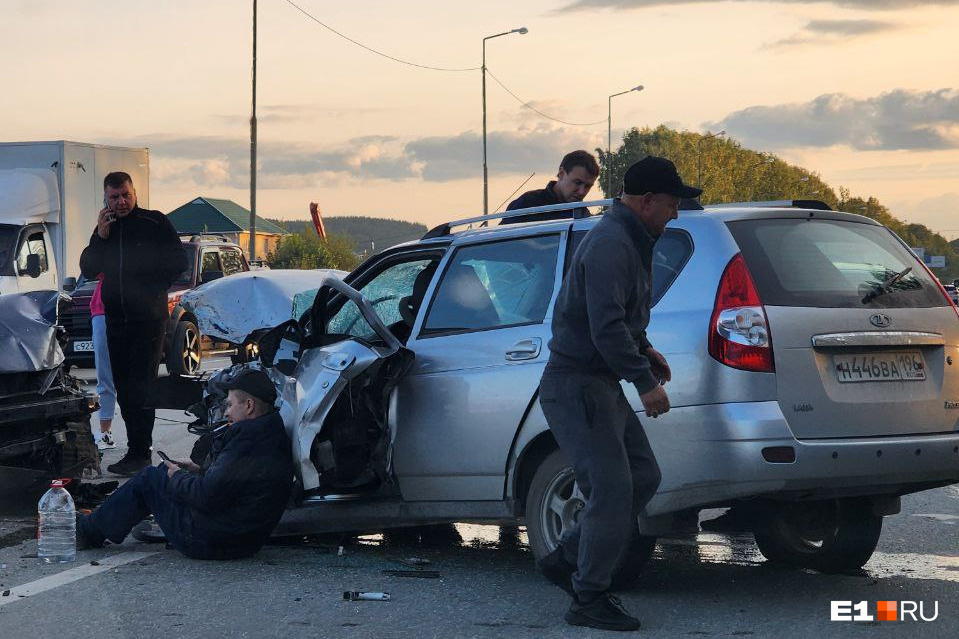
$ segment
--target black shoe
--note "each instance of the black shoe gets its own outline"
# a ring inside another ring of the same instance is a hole
[[[137,524],[131,531],[134,538],[139,541],[149,543],[155,543],[166,542],[166,535],[155,521],[153,516]]]
[[[579,596],[575,597],[573,602],[565,615],[565,619],[569,625],[590,627],[603,630],[620,631],[634,631],[640,629],[641,622],[626,611],[618,598],[607,593],[599,593],[586,603],[581,603]]]
[[[76,513],[76,550],[80,551],[95,548],[102,548],[105,541],[105,537],[94,529],[88,515],[81,513]]]
[[[542,559],[536,562],[536,566],[549,581],[571,594],[573,594],[572,577],[578,566],[567,561],[565,558],[562,546],[556,546],[558,547]]]
[[[114,474],[124,476],[130,476],[134,475],[144,468],[151,465],[151,459],[149,456],[145,457],[137,456],[129,452],[120,460],[106,468],[108,471]]]

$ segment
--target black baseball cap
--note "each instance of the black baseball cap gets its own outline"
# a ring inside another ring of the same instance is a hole
[[[642,195],[646,193],[661,193],[683,198],[696,198],[702,193],[701,189],[684,184],[673,162],[664,158],[652,156],[647,156],[629,167],[624,177],[624,193],[631,195]]]
[[[224,390],[241,390],[271,405],[275,402],[277,394],[273,383],[269,377],[263,372],[258,370],[248,369],[238,374],[233,380],[219,384]]]

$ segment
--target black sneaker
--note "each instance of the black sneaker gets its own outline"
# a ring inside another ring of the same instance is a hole
[[[76,513],[76,550],[80,551],[95,548],[102,548],[105,542],[105,537],[94,529],[88,514]]]
[[[107,470],[114,474],[124,476],[130,476],[134,475],[144,468],[151,465],[151,460],[149,456],[145,457],[136,456],[128,452],[124,457],[114,464],[107,466]]]
[[[582,603],[577,595],[564,617],[567,623],[576,626],[582,626],[611,631],[635,631],[641,627],[641,622],[626,611],[618,598],[607,593],[599,593],[586,603]]]
[[[571,594],[573,594],[572,577],[578,566],[567,561],[565,558],[562,546],[556,546],[558,547],[542,559],[536,562],[536,566],[549,581]]]

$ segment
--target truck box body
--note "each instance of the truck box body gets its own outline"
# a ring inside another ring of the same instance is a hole
[[[146,209],[149,205],[149,153],[147,148],[128,148],[64,141],[18,142],[0,143],[0,171],[15,169],[36,169],[50,171],[55,177],[55,181],[46,181],[60,191],[50,197],[59,203],[58,211],[46,211],[44,218],[51,245],[48,249],[55,259],[57,273],[56,286],[62,289],[65,278],[79,278],[79,258],[95,227],[97,216],[103,205],[103,178],[112,171],[125,171],[131,175],[137,193],[139,205]],[[9,211],[11,198],[0,195],[0,201],[7,203],[0,212],[0,224],[23,224],[25,217]],[[29,290],[29,283],[23,282]]]

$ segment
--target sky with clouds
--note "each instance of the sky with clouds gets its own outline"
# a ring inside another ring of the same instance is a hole
[[[642,83],[646,90],[613,99],[613,139],[627,127],[667,125],[692,131],[723,130],[746,147],[771,152],[863,197],[876,196],[899,216],[959,238],[959,31],[959,0],[712,0],[532,0],[471,3],[425,0],[332,3],[308,0],[258,0],[258,210],[261,215],[306,219],[309,200],[319,201],[326,215],[364,214],[433,223],[482,211],[481,38],[525,25],[530,30],[487,42],[488,69],[515,97],[490,78],[487,84],[490,206],[495,208],[535,172],[525,188],[539,188],[554,174],[560,157],[570,149],[606,147],[607,96]],[[63,139],[151,148],[151,206],[167,211],[199,195],[228,198],[248,207],[252,1],[229,0],[178,1],[104,0],[91,4],[45,0],[1,0],[0,50],[8,62],[0,67],[5,97],[0,102],[0,141]],[[307,15],[384,54],[425,66],[472,70],[438,71],[401,64],[369,52],[323,28]],[[555,119],[548,119],[523,106],[516,97]]]

